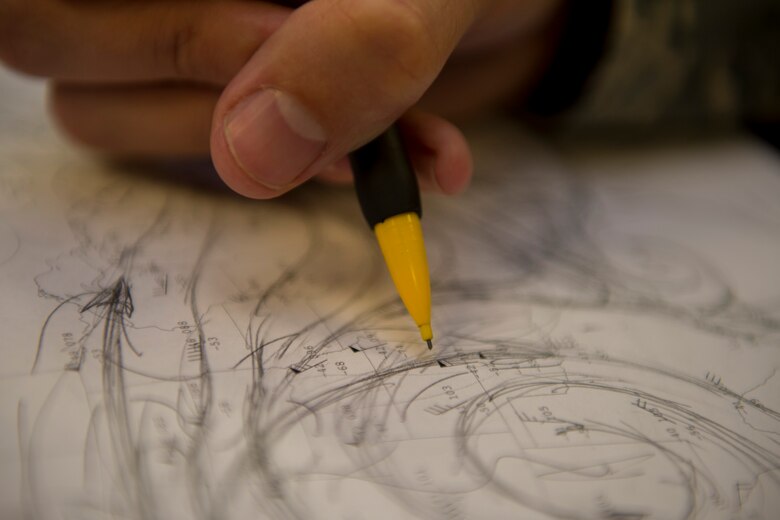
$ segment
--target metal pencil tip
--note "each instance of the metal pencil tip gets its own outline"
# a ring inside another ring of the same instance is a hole
[[[427,345],[429,350],[432,350],[433,346],[432,341],[430,340],[426,340]]]

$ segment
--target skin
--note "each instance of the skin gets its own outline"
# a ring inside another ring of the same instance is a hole
[[[51,79],[50,109],[59,125],[72,140],[113,156],[142,157],[211,156],[221,178],[236,191],[251,198],[274,198],[313,177],[338,182],[350,179],[346,155],[398,119],[415,169],[424,187],[452,195],[465,189],[473,172],[468,143],[453,122],[504,102],[521,99],[533,86],[550,59],[563,0],[314,0],[301,6],[255,1],[221,0],[1,0],[0,5],[0,59],[14,70]]]

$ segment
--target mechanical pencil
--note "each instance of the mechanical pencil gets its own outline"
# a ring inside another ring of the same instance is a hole
[[[416,177],[403,145],[398,128],[394,125],[370,142],[350,154],[356,192],[364,217],[374,232],[395,286],[407,310],[419,328],[422,339],[432,348],[431,310],[431,298],[429,274],[420,219],[422,214],[419,190]]]

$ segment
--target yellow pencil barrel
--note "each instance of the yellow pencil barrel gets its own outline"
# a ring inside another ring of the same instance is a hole
[[[391,217],[375,226],[374,230],[390,274],[397,290],[407,310],[420,330],[421,338],[429,343],[432,339],[431,318],[431,296],[429,274],[421,225],[418,215],[410,212]]]

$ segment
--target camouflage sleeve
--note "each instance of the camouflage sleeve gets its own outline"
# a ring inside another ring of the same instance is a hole
[[[565,114],[565,120],[572,126],[611,126],[671,124],[728,125],[746,120],[777,122],[780,118],[780,2],[772,0],[615,0],[610,5],[609,22],[600,60],[591,70],[578,92],[579,98]],[[576,18],[568,22],[572,26],[579,22]]]

